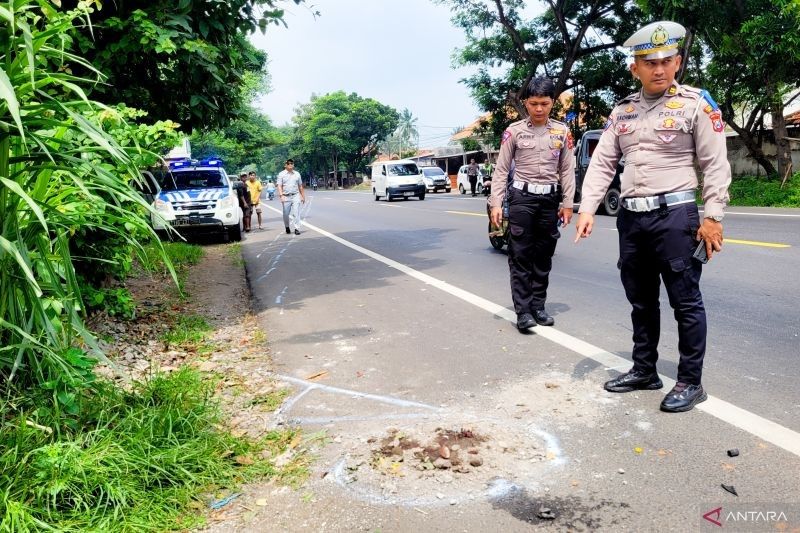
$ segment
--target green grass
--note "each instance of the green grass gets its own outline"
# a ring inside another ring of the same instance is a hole
[[[242,250],[241,243],[236,243],[232,243],[227,246],[226,251],[228,255],[233,261],[236,266],[242,267],[246,264],[242,256]]]
[[[263,395],[256,396],[250,403],[252,405],[259,405],[268,411],[275,411],[282,404],[286,397],[290,394],[290,389],[282,388]]]
[[[206,338],[209,332],[213,331],[212,327],[203,316],[188,314],[186,315],[177,315],[175,322],[161,337],[162,341],[169,345],[182,346],[194,346],[201,345]]]
[[[800,173],[795,173],[782,190],[780,186],[780,180],[760,178],[750,176],[733,179],[729,190],[731,206],[792,207],[800,207]]]
[[[234,437],[220,426],[221,416],[218,404],[211,398],[216,383],[193,370],[184,369],[168,375],[157,375],[147,383],[138,383],[130,393],[103,382],[84,392],[88,399],[87,408],[77,417],[73,431],[58,427],[59,415],[44,407],[49,405],[45,397],[0,401],[3,428],[0,432],[0,531],[157,531],[186,529],[202,525],[208,500],[227,494],[240,483],[267,478],[297,487],[307,476],[308,458],[300,453],[286,468],[278,469],[262,456],[275,457],[299,440],[294,431],[272,432],[257,440]]]

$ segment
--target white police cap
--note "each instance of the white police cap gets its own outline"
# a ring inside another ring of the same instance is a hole
[[[671,21],[657,21],[642,27],[623,43],[623,47],[629,47],[634,57],[645,59],[657,59],[669,57],[677,54],[680,40],[685,36],[686,30],[682,25]]]

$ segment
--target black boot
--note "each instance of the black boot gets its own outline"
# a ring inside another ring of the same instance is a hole
[[[604,383],[605,390],[612,392],[617,392],[622,393],[637,390],[655,390],[663,388],[663,384],[657,373],[647,374],[641,373],[635,370],[632,370]]]
[[[522,313],[518,315],[516,324],[518,329],[521,331],[523,331],[536,326],[536,322],[533,316],[529,313]]]
[[[665,397],[661,403],[660,410],[667,412],[683,412],[691,410],[695,405],[704,401],[707,399],[707,395],[702,386],[678,382],[673,388]]]
[[[545,326],[554,326],[554,320],[552,316],[548,315],[544,309],[539,310],[534,310],[533,316],[537,324]]]

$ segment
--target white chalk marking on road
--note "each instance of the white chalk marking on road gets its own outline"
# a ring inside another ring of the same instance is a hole
[[[430,413],[396,413],[392,414],[388,414],[368,416],[351,415],[347,416],[327,417],[295,417],[287,420],[287,424],[308,425],[322,425],[340,422],[369,421],[389,420],[402,419],[424,419],[432,417]]]
[[[354,200],[345,200],[345,202],[354,203],[359,203],[358,201]]]
[[[268,251],[270,247],[274,244],[277,239],[280,238],[281,234],[279,233],[258,255],[257,253],[256,259],[260,259],[263,254],[267,251]]]
[[[279,305],[282,304],[283,298],[287,290],[288,290],[288,286],[285,286],[280,294],[276,297],[275,302],[275,303]]]
[[[415,407],[427,409],[440,412],[441,408],[426,404],[387,396],[378,395],[340,388],[311,382],[290,376],[280,375],[276,376],[285,381],[299,385],[308,387],[309,390],[318,389],[327,392],[372,400],[383,403],[404,407]]]
[[[706,402],[699,404],[696,408],[785,450],[800,457],[800,433],[713,396],[709,395]],[[351,249],[376,260],[409,276],[432,286],[503,319],[515,324],[516,316],[513,311],[444,281],[418,271],[410,267],[351,242],[318,227],[308,224],[309,228]],[[551,327],[538,327],[534,329],[536,335],[549,340],[585,357],[593,360],[607,367],[614,367],[624,364],[631,365],[629,360]],[[662,375],[662,381],[670,388],[674,386],[675,381]]]

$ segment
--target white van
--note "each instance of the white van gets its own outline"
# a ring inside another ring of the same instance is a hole
[[[373,194],[376,201],[383,197],[390,201],[395,198],[402,198],[406,200],[411,197],[417,197],[420,201],[425,199],[426,187],[423,175],[415,162],[410,160],[391,160],[371,164],[372,172],[371,177]]]
[[[469,165],[462,165],[459,169],[457,176],[457,188],[461,194],[465,194],[469,191],[471,191],[471,185],[467,173]],[[486,176],[486,175],[481,165],[479,168],[478,178],[476,186],[476,194],[481,194],[483,188],[482,184]]]

